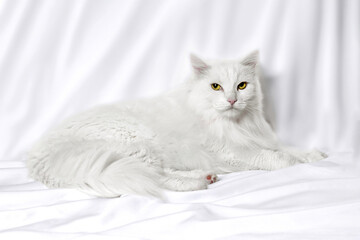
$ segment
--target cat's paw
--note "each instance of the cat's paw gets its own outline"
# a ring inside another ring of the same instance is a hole
[[[328,157],[327,154],[324,153],[319,151],[320,150],[315,149],[311,151],[307,153],[307,154],[306,158],[307,162],[313,162],[321,160]]]
[[[207,175],[206,176],[206,180],[208,184],[210,184],[215,183],[218,179],[218,178],[216,174],[209,174]]]

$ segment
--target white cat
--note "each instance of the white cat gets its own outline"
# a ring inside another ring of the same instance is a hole
[[[289,166],[299,163],[305,163],[323,159],[326,155],[318,151],[302,152],[282,146],[264,117],[262,109],[262,94],[258,77],[258,51],[250,54],[240,61],[223,61],[209,62],[192,55],[191,60],[194,72],[189,80],[175,90],[155,98],[98,107],[69,119],[42,138],[30,152],[27,164],[31,177],[44,183],[49,187],[58,187],[77,188],[91,194],[106,197],[113,197],[128,193],[160,196],[163,189],[182,191],[206,189],[209,184],[216,181],[216,174],[255,169],[272,170]]]

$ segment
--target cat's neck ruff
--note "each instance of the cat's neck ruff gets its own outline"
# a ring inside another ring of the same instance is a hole
[[[230,118],[218,116],[210,116],[206,118],[202,115],[201,121],[205,126],[208,132],[210,138],[215,137],[219,141],[225,144],[235,145],[253,148],[266,147],[273,148],[277,141],[270,127],[264,119],[261,111],[252,111],[251,113],[247,112],[235,118]]]

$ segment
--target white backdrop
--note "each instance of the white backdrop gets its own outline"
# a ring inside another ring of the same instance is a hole
[[[360,0],[232,0],[177,0],[136,0],[128,1],[62,0],[57,1],[35,0],[2,0],[0,4],[0,152],[2,191],[20,191],[22,183],[26,191],[33,188],[26,178],[26,172],[22,162],[26,151],[46,130],[68,116],[96,105],[127,99],[152,96],[169,89],[185,79],[190,71],[188,55],[193,52],[205,58],[239,58],[253,49],[259,49],[263,75],[263,85],[266,96],[266,109],[280,138],[285,142],[300,147],[317,147],[330,154],[330,160],[308,168],[304,166],[296,167],[305,170],[296,175],[297,170],[287,170],[271,173],[275,180],[262,188],[269,191],[260,193],[261,198],[267,199],[276,205],[269,205],[271,209],[285,209],[287,205],[276,201],[278,191],[271,188],[271,184],[278,186],[276,181],[292,176],[311,179],[316,175],[320,179],[332,176],[342,179],[355,164],[360,162]],[[341,203],[360,199],[360,194],[354,183],[334,182],[317,185],[310,180],[310,185],[330,193],[321,197],[310,194],[305,209],[312,209],[318,203],[336,201]],[[319,211],[317,215],[306,215],[293,218],[293,232],[304,231],[294,226],[317,226],[330,217],[339,219],[344,225],[333,225],[325,221],[334,231],[342,228],[351,230],[358,218],[351,214],[355,208],[343,208],[344,215]],[[18,209],[34,207],[39,195],[20,195],[33,199],[24,205],[16,200],[19,196],[2,193],[3,209]],[[58,191],[43,193],[45,205],[57,198],[61,201],[76,199],[77,194]],[[258,223],[279,223],[272,229],[281,232],[288,215],[280,215],[285,218],[253,218]],[[195,195],[174,195],[173,200],[193,202]],[[261,177],[249,184],[237,182],[242,189],[264,183]],[[248,206],[240,198],[225,206]],[[290,197],[291,202],[297,207],[303,201],[303,197]],[[283,191],[290,194],[295,189],[293,185],[284,187]],[[256,225],[244,226],[246,235]],[[7,227],[21,226],[20,220],[15,221]],[[336,239],[337,235],[329,234],[326,239]],[[226,196],[227,192],[219,187],[222,191],[216,193]],[[195,207],[189,204],[188,211],[192,212]],[[243,219],[238,223],[245,224],[250,219]],[[211,196],[206,201],[214,201],[215,197]],[[313,217],[314,221],[310,223],[305,220]],[[360,205],[358,201],[356,207],[359,214]],[[256,209],[257,204],[253,202],[252,209]],[[264,203],[260,201],[258,207],[262,208]],[[18,219],[28,219],[20,214]],[[330,164],[333,158],[337,164]],[[33,222],[44,220],[40,217]],[[243,175],[236,175],[241,180]],[[141,204],[148,204],[146,199]],[[5,220],[7,215],[0,215]]]
[[[326,150],[351,151],[356,144],[360,146],[359,139],[355,140],[354,133],[359,132],[360,106],[360,8],[358,0],[336,1],[332,0],[322,1],[311,0],[297,1],[226,1],[165,1],[156,0],[146,1],[87,1],[79,0],[45,1],[37,0],[23,1],[1,1],[0,8],[0,133],[0,160],[15,160],[47,129],[69,115],[98,104],[107,103],[124,99],[156,95],[184,80],[190,70],[188,56],[191,51],[208,58],[239,58],[253,49],[260,49],[266,92],[276,131],[284,141],[298,146],[311,147],[315,146]]]

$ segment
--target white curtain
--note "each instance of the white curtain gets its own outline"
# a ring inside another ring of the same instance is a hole
[[[359,134],[360,130],[360,2],[356,0],[337,1],[333,0],[301,0],[267,1],[263,0],[247,1],[243,0],[225,1],[192,0],[174,1],[159,0],[143,1],[121,1],[67,0],[57,1],[35,0],[6,0],[0,2],[0,150],[0,160],[18,159],[44,131],[65,117],[95,105],[126,99],[156,95],[174,86],[185,79],[189,71],[188,55],[191,51],[206,58],[239,58],[253,49],[260,49],[264,79],[265,105],[276,130],[283,141],[301,147],[317,147],[329,151],[351,151],[360,146]]]

